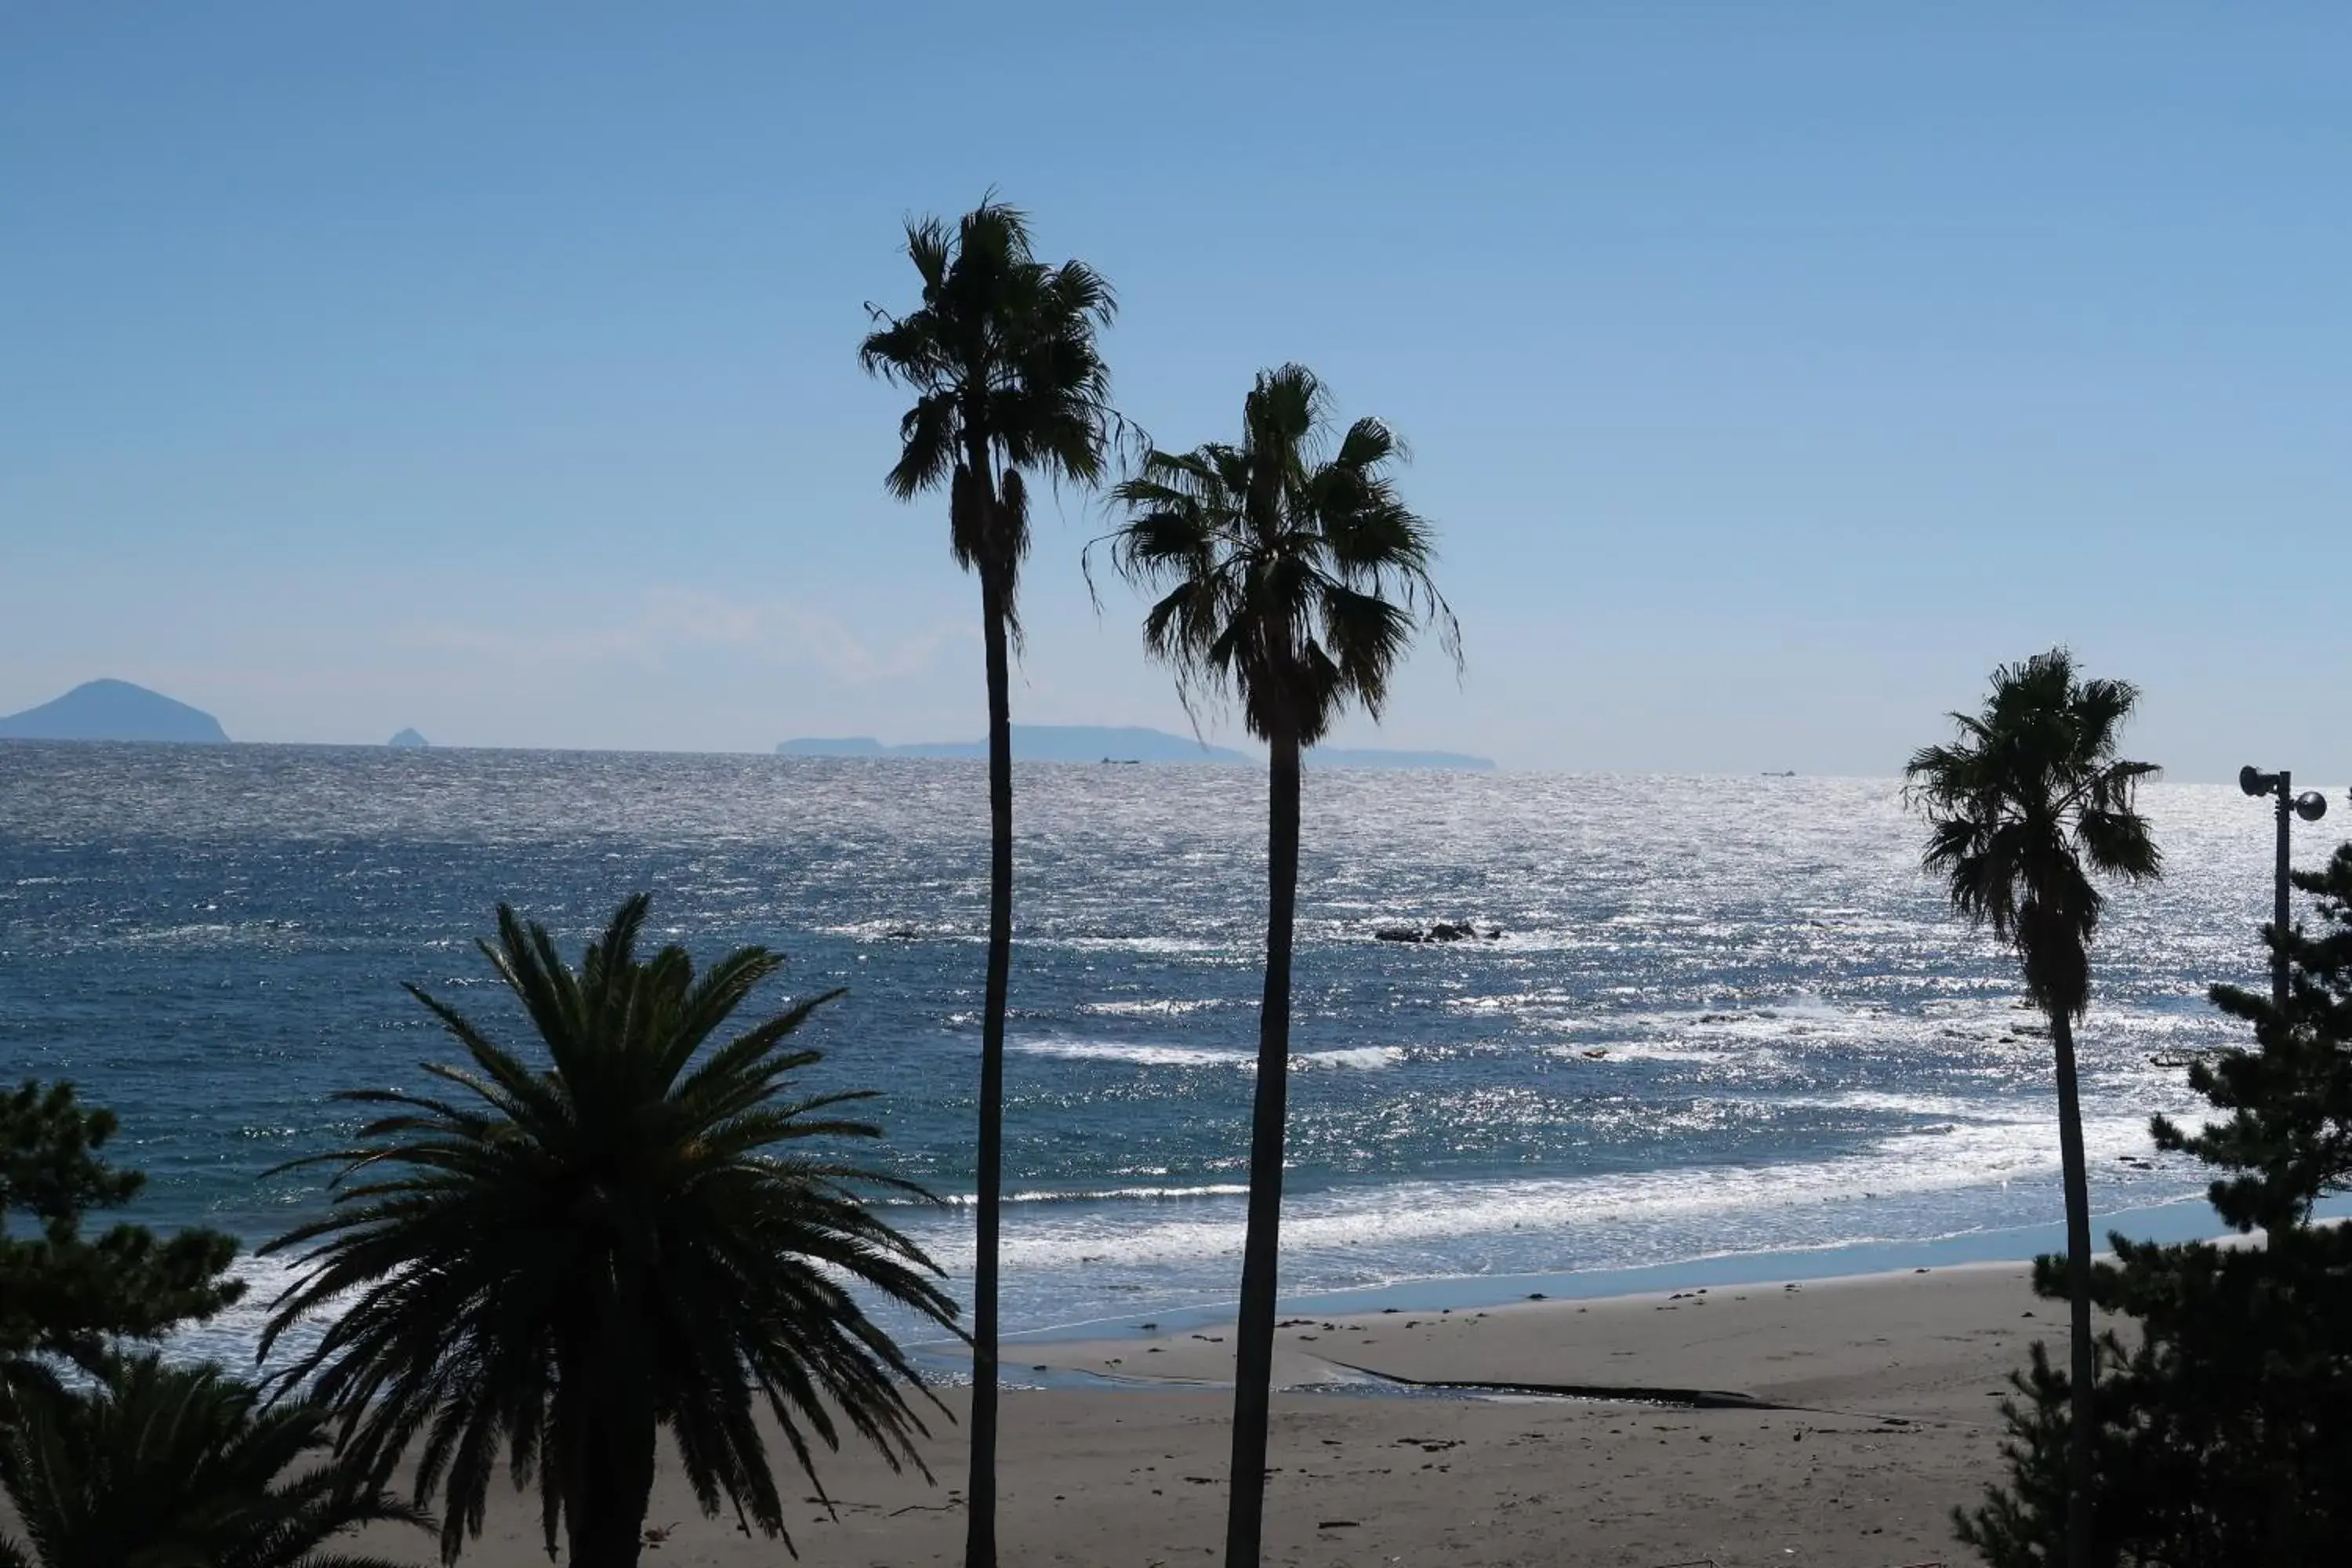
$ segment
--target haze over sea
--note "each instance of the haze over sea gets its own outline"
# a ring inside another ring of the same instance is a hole
[[[1283,1284],[1288,1296],[1430,1279],[1568,1274],[1872,1242],[1910,1251],[2054,1220],[2060,1210],[2048,1053],[2003,952],[1961,928],[1916,864],[1919,833],[1893,781],[1312,771],[1307,786]],[[8,744],[0,747],[0,1067],[7,1077],[71,1078],[124,1124],[114,1152],[152,1177],[134,1218],[217,1225],[257,1242],[320,1207],[318,1179],[260,1173],[346,1136],[357,1120],[327,1096],[348,1086],[421,1086],[415,1065],[457,1052],[399,985],[414,980],[530,1048],[473,944],[502,898],[558,931],[569,955],[631,890],[652,889],[655,930],[704,959],[749,942],[789,952],[788,994],[849,987],[805,1032],[827,1054],[813,1085],[881,1088],[890,1163],[948,1196],[969,1194],[987,857],[981,764],[711,755]],[[1264,776],[1247,768],[1032,765],[1019,769],[1017,922],[1010,1030],[1006,1311],[1013,1330],[1231,1300],[1238,1273],[1263,916]],[[2270,849],[2267,814],[2230,787],[2156,785],[2144,797],[2171,864],[2162,887],[2117,892],[2101,944],[2083,1069],[2094,1204],[2102,1214],[2172,1205],[2194,1230],[2204,1174],[2147,1155],[2150,1111],[2193,1112],[2176,1058],[2235,1037],[2202,997],[2215,979],[2260,984]],[[971,1265],[968,1212],[906,1210],[907,1225],[961,1278]],[[1413,947],[1374,941],[1377,926],[1468,919],[1501,939]],[[251,1305],[199,1336],[211,1345],[250,1344]],[[2333,837],[2307,832],[2302,859],[2316,864]]]

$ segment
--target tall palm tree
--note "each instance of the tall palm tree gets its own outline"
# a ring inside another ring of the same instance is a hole
[[[977,1233],[971,1338],[974,1381],[971,1421],[966,1568],[994,1568],[999,1346],[998,1298],[1004,1038],[1012,920],[1013,834],[1008,658],[1019,647],[1018,574],[1028,549],[1031,479],[1092,487],[1102,479],[1111,433],[1124,426],[1109,405],[1109,377],[1096,336],[1115,319],[1116,300],[1108,282],[1079,260],[1050,265],[1034,258],[1025,215],[990,195],[951,227],[936,216],[908,223],[904,247],[921,280],[921,305],[902,317],[868,305],[875,325],[859,350],[865,370],[917,395],[900,424],[901,453],[885,484],[901,500],[944,485],[949,489],[950,554],[980,579],[987,693],[992,855],[975,1181]]]
[[[2030,999],[2046,1013],[2053,1047],[2066,1224],[2071,1328],[2072,1470],[2067,1524],[2068,1562],[2087,1568],[2090,1548],[2095,1375],[2091,1296],[2092,1239],[2073,1025],[2085,1014],[2090,994],[2089,950],[2105,901],[2092,875],[2143,884],[2160,877],[2163,859],[2147,821],[2136,809],[2137,785],[2158,772],[2154,764],[2119,758],[2120,733],[2138,701],[2137,688],[2120,680],[2079,679],[2072,655],[2061,647],[1997,669],[1980,715],[1954,714],[1956,742],[1917,751],[1906,768],[1907,794],[1931,824],[1923,868],[1945,881],[1958,912],[2015,948]]]
[[[430,1526],[422,1510],[387,1497],[348,1466],[326,1456],[328,1412],[307,1400],[263,1404],[259,1391],[209,1366],[167,1366],[152,1355],[101,1358],[89,1386],[20,1386],[0,1399],[0,1483],[24,1531],[22,1543],[0,1535],[0,1566],[12,1568],[392,1568],[384,1560],[352,1554],[334,1545],[343,1533],[379,1521]]]
[[[480,1529],[500,1448],[518,1489],[537,1479],[549,1552],[564,1532],[574,1568],[628,1568],[636,1562],[662,1427],[707,1513],[725,1500],[772,1535],[784,1534],[782,1505],[755,1418],[763,1405],[814,1483],[812,1438],[837,1448],[843,1421],[897,1465],[920,1463],[912,1441],[925,1428],[906,1391],[919,1383],[905,1355],[851,1294],[853,1283],[944,1324],[953,1314],[928,1258],[875,1214],[862,1192],[916,1189],[874,1172],[797,1152],[803,1140],[877,1138],[877,1129],[838,1113],[863,1092],[794,1097],[791,1079],[820,1057],[787,1041],[831,992],[711,1044],[782,957],[758,947],[739,949],[700,974],[680,948],[638,956],[646,898],[628,900],[572,971],[542,928],[499,908],[498,942],[478,945],[540,1037],[547,1065],[529,1064],[441,1001],[408,987],[465,1050],[467,1066],[426,1065],[441,1091],[352,1090],[339,1099],[383,1110],[348,1149],[299,1163],[339,1165],[333,1212],[265,1246],[264,1255],[302,1248],[299,1277],[275,1300],[261,1353],[299,1320],[333,1306],[318,1345],[280,1374],[289,1386],[307,1386],[334,1412],[339,1449],[365,1475],[383,1481],[415,1440],[420,1502],[447,1489],[440,1546],[446,1562]]]
[[[1309,370],[1291,363],[1259,374],[1244,403],[1240,442],[1207,444],[1177,455],[1153,449],[1113,494],[1128,519],[1112,537],[1112,561],[1125,577],[1159,596],[1143,624],[1147,651],[1172,667],[1189,708],[1197,697],[1237,697],[1246,728],[1269,744],[1268,925],[1249,1172],[1248,1213],[1238,1328],[1227,1568],[1255,1568],[1261,1546],[1286,1124],[1292,942],[1299,858],[1301,758],[1352,704],[1379,718],[1395,669],[1417,631],[1428,623],[1459,664],[1458,627],[1431,576],[1432,527],[1399,499],[1391,470],[1405,455],[1397,437],[1377,418],[1358,419],[1335,439],[1328,393]]]

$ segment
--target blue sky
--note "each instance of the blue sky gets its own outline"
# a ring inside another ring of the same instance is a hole
[[[941,507],[882,495],[900,398],[856,369],[863,301],[909,299],[898,229],[908,213],[961,210],[992,184],[1034,212],[1043,247],[1107,271],[1125,305],[1108,345],[1122,405],[1170,446],[1227,435],[1253,370],[1295,357],[1412,442],[1407,494],[1444,527],[1443,576],[1466,628],[1467,677],[1422,658],[1373,743],[1459,748],[1536,767],[1889,773],[2001,661],[2060,641],[2147,691],[2134,749],[2191,779],[2284,761],[2315,783],[2352,777],[2341,647],[2352,503],[2351,14],[2337,6],[1429,5],[255,5],[0,7],[0,712],[106,673],[212,710],[239,739],[374,742],[408,724],[444,742],[763,750],[793,733],[962,738],[982,729],[976,589],[947,559]],[[1016,720],[1183,725],[1166,677],[1143,662],[1123,589],[1095,614],[1076,561],[1101,512],[1074,497],[1040,521]]]

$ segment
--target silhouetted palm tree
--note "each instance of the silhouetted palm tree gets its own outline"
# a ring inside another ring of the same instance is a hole
[[[1255,1568],[1260,1556],[1286,1105],[1291,954],[1299,852],[1301,757],[1352,703],[1378,719],[1397,665],[1421,626],[1430,622],[1458,663],[1458,629],[1428,570],[1433,557],[1431,526],[1402,503],[1390,476],[1402,446],[1379,419],[1359,419],[1333,442],[1328,394],[1311,372],[1295,363],[1260,374],[1244,402],[1240,443],[1205,445],[1182,454],[1150,451],[1137,474],[1113,491],[1129,518],[1112,538],[1112,561],[1127,578],[1159,596],[1143,625],[1147,650],[1173,668],[1189,706],[1196,696],[1237,697],[1247,730],[1269,743],[1268,928],[1251,1147],[1247,1228],[1238,1328],[1228,1568]]]
[[[210,1366],[166,1366],[152,1355],[100,1360],[89,1386],[21,1386],[0,1399],[0,1483],[23,1530],[21,1543],[0,1535],[0,1566],[17,1568],[390,1568],[384,1561],[336,1549],[336,1538],[361,1526],[385,1521],[431,1526],[422,1510],[387,1497],[347,1465],[328,1457],[327,1411],[305,1400],[263,1405],[259,1391]]]
[[[1031,479],[1090,487],[1102,479],[1110,431],[1120,423],[1108,405],[1109,378],[1096,337],[1115,318],[1115,299],[1107,282],[1081,261],[1045,264],[1034,258],[1024,214],[990,196],[952,227],[934,216],[908,225],[905,248],[921,280],[921,306],[902,317],[868,306],[877,325],[859,351],[865,369],[918,395],[900,424],[902,452],[885,483],[902,500],[945,484],[950,493],[950,549],[958,564],[980,577],[986,668],[992,855],[976,1172],[976,1255],[971,1335],[974,1383],[970,1425],[967,1568],[994,1568],[998,1383],[998,1259],[1002,1179],[1003,1060],[1012,917],[1013,851],[1009,655],[1019,645],[1018,573],[1028,548]]]
[[[2079,679],[2071,654],[2060,648],[1997,669],[1981,715],[1955,714],[1957,742],[1921,749],[1906,766],[1907,794],[1931,823],[1923,866],[1948,884],[1952,903],[1973,925],[1987,926],[2019,954],[2028,995],[2049,1017],[2057,1083],[2071,1304],[2073,1444],[2067,1552],[2074,1568],[2087,1568],[2095,1426],[2091,1277],[2092,1240],[2073,1026],[2086,1011],[2090,989],[2089,950],[2105,902],[2091,873],[2137,883],[2159,878],[2163,860],[2147,822],[2136,810],[2137,784],[2158,772],[2154,764],[2119,759],[2120,731],[2137,706],[2137,691],[2126,681]]]
[[[306,1314],[332,1307],[320,1343],[281,1375],[334,1410],[340,1450],[380,1481],[415,1442],[420,1501],[446,1487],[445,1561],[482,1528],[490,1481],[503,1447],[518,1488],[538,1480],[549,1552],[564,1531],[573,1568],[625,1568],[637,1561],[660,1428],[667,1427],[698,1500],[713,1513],[723,1498],[772,1535],[783,1534],[783,1507],[755,1420],[763,1405],[814,1482],[813,1438],[837,1448],[843,1421],[893,1464],[915,1463],[914,1369],[850,1292],[855,1284],[944,1323],[953,1313],[924,1254],[875,1214],[860,1191],[907,1184],[795,1151],[804,1139],[878,1137],[877,1129],[837,1115],[863,1092],[791,1098],[789,1081],[820,1057],[786,1042],[830,992],[713,1045],[735,1011],[784,961],[760,947],[737,950],[700,975],[678,947],[638,958],[646,898],[625,902],[573,972],[543,930],[500,906],[499,942],[479,946],[539,1035],[550,1065],[532,1066],[422,990],[409,988],[466,1050],[467,1066],[426,1065],[444,1092],[353,1091],[339,1099],[385,1109],[348,1150],[297,1163],[340,1164],[333,1212],[261,1249],[303,1248],[299,1277],[275,1300],[262,1351]]]

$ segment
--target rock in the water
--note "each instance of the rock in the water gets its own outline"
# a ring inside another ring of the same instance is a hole
[[[413,728],[404,728],[386,742],[389,747],[402,749],[426,749],[430,743],[419,731]]]
[[[1441,921],[1425,929],[1407,927],[1382,927],[1376,930],[1373,936],[1379,941],[1407,943],[1447,943],[1480,938],[1481,932],[1471,923]],[[1484,933],[1486,940],[1499,940],[1504,933],[1498,927]]]

